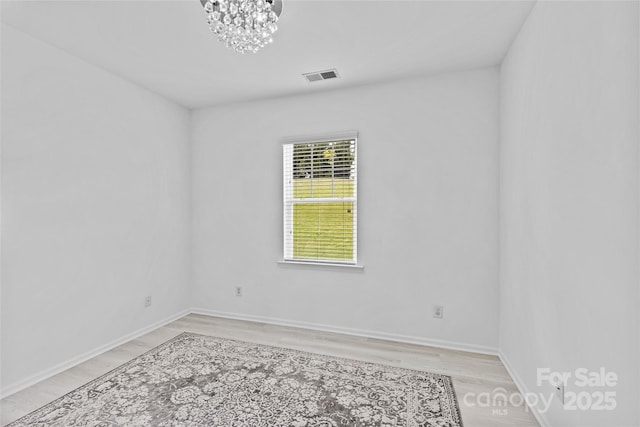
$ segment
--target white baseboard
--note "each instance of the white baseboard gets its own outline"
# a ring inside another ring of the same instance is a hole
[[[315,323],[260,316],[226,312],[201,308],[192,308],[191,313],[230,319],[264,323],[273,325],[294,327],[325,332],[339,333],[341,334],[360,337],[380,339],[402,343],[415,344],[440,348],[498,356],[498,349],[492,347],[426,338],[374,331],[320,324]]]
[[[0,389],[0,400],[44,380],[49,378],[103,353],[154,330],[191,313],[191,311],[187,309],[135,331],[73,358],[49,368],[34,374],[24,379]]]
[[[505,367],[508,373],[511,377],[519,391],[523,396],[530,392],[521,378],[515,370],[504,353],[501,350],[498,355],[502,363]],[[551,425],[544,415],[543,413],[539,412],[537,408],[533,407],[529,407],[529,409],[534,416],[541,427],[551,427]]]
[[[328,325],[261,316],[224,312],[200,308],[191,308],[183,311],[128,334],[52,367],[36,373],[20,381],[4,386],[0,390],[0,400],[60,373],[127,342],[139,337],[191,313],[230,319],[240,320],[326,332],[338,333],[353,336],[386,340],[403,343],[414,344],[489,355],[499,356],[498,349],[496,348],[443,340],[429,339],[412,336]],[[518,387],[523,390],[512,371],[507,367]],[[503,364],[508,365],[503,359]]]

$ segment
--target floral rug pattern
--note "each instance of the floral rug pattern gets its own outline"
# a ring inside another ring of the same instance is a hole
[[[171,340],[14,422],[8,426],[182,426],[319,427],[360,426],[459,427],[462,423],[450,377],[446,376],[303,352],[189,333],[184,333]]]

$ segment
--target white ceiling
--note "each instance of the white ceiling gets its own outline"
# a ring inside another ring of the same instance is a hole
[[[1,16],[3,22],[190,108],[366,84],[432,73],[492,66],[500,62],[532,7],[531,1],[397,1],[343,1],[285,0],[274,43],[255,54],[240,55],[225,47],[210,32],[199,0],[90,1],[9,1],[3,0]],[[342,78],[309,84],[300,74],[336,67]]]

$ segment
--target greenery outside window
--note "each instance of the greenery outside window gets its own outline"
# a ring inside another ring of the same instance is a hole
[[[357,264],[357,157],[356,134],[348,136],[309,141],[288,143],[283,145],[284,221],[284,261],[302,261],[318,263],[332,263]]]

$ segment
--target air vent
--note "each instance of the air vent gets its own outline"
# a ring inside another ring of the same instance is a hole
[[[302,74],[307,80],[309,82],[314,82],[338,78],[339,76],[336,69],[332,69],[323,71]]]

